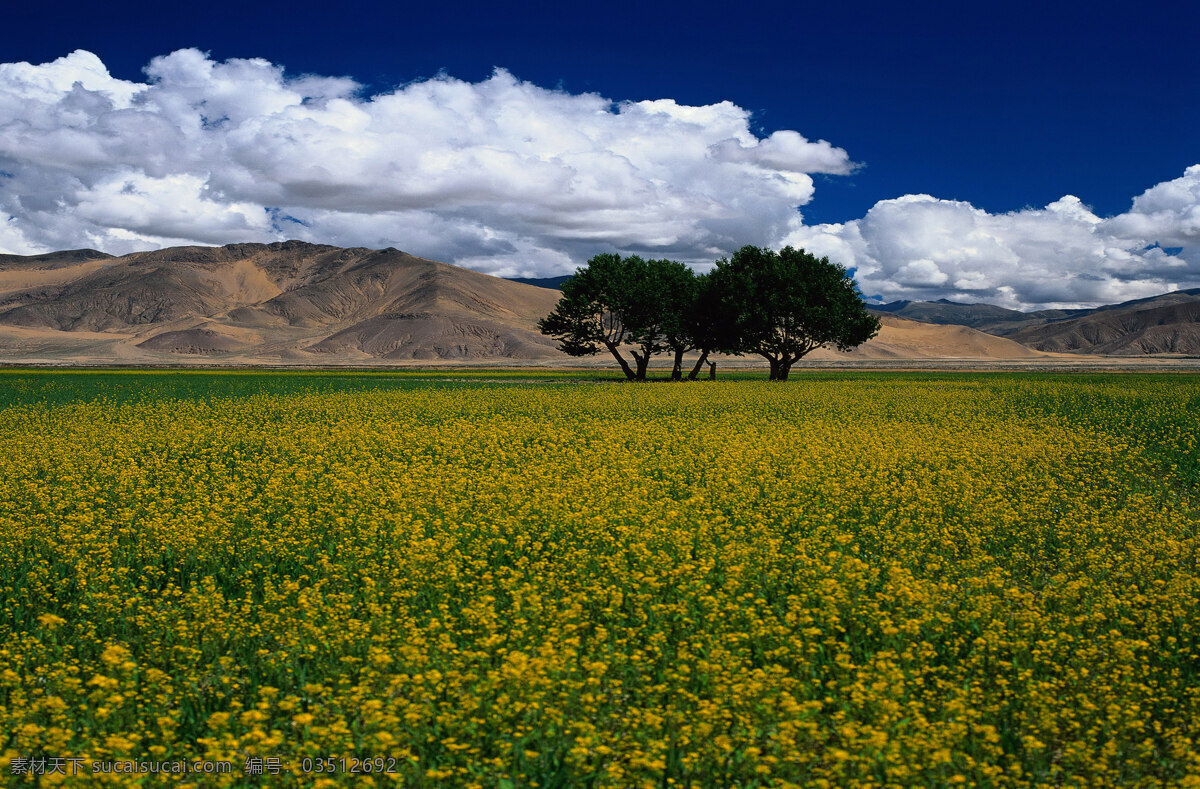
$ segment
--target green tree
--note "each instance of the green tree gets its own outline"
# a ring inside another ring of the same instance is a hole
[[[562,296],[551,314],[539,322],[541,333],[558,338],[560,349],[572,356],[592,355],[604,348],[611,353],[629,380],[645,380],[650,357],[665,348],[663,333],[655,315],[660,298],[657,279],[651,275],[652,265],[638,256],[621,257],[615,254],[602,254],[593,257],[563,285]],[[620,351],[625,344],[634,346],[631,352],[635,366],[631,367]]]
[[[719,283],[713,280],[711,274],[703,274],[695,276],[694,296],[685,314],[688,336],[692,349],[701,352],[687,377],[690,382],[696,380],[708,359],[709,355],[720,343],[720,338],[729,331],[722,332],[721,324],[722,314],[721,310],[722,304],[721,295],[717,288]]]
[[[717,350],[738,355],[752,353],[765,357],[770,365],[770,381],[786,381],[793,364],[817,348],[831,346],[846,352],[876,335],[880,322],[867,312],[853,281],[843,266],[789,246],[778,252],[747,245],[727,259],[719,260],[710,275],[719,305],[714,320]]]
[[[640,336],[655,338],[654,348],[671,353],[673,360],[671,379],[676,382],[682,379],[682,360],[685,353],[696,348],[696,302],[699,292],[698,279],[690,267],[678,262],[664,259],[646,261],[648,280],[643,290],[649,300],[644,318],[645,325]]]

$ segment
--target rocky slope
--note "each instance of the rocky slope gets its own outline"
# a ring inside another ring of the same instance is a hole
[[[1019,328],[1008,334],[1008,338],[1043,351],[1131,356],[1157,354],[1200,355],[1200,291],[1186,299],[1165,298],[1093,311],[1078,317]]]
[[[537,358],[558,356],[552,341],[536,331],[536,321],[551,310],[558,297],[553,291],[504,280],[393,250],[348,249],[297,242],[174,248],[116,258],[79,255],[4,259],[0,283],[0,333],[7,335],[5,357],[24,346],[55,347],[68,357],[85,339],[89,355],[96,353],[95,343],[109,340],[114,358],[172,355],[239,356],[320,363],[330,359],[400,359]]]
[[[934,302],[896,302],[870,307],[878,315],[892,315],[931,324],[968,326],[987,333],[1017,341],[1031,348],[1049,352],[1132,356],[1161,354],[1200,355],[1200,288],[1170,292],[1152,297],[1088,309],[1044,310],[1026,313],[985,304],[964,304],[941,300]]]

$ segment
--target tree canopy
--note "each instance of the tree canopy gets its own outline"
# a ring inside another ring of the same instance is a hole
[[[853,281],[844,266],[788,246],[778,252],[746,245],[727,259],[719,260],[711,276],[717,301],[716,350],[737,355],[751,353],[763,356],[770,363],[770,380],[786,380],[793,364],[817,348],[832,346],[845,352],[875,336],[880,327],[879,320],[867,312]]]
[[[573,357],[598,353],[603,347],[611,353],[629,380],[644,380],[650,357],[663,350],[663,336],[657,313],[662,311],[661,285],[650,273],[651,263],[636,256],[624,257],[614,254],[602,254],[593,257],[562,286],[562,297],[551,314],[538,323],[540,331],[559,340],[559,348]],[[630,366],[620,350],[630,344],[636,368]]]
[[[829,345],[845,351],[867,340],[879,330],[878,321],[867,313],[846,268],[788,246],[777,253],[747,245],[727,260],[721,259],[710,274],[698,276],[684,263],[612,254],[596,255],[563,285],[562,297],[552,313],[538,324],[542,333],[558,338],[560,350],[577,357],[609,350],[629,380],[645,380],[650,356],[666,351],[673,355],[672,380],[681,380],[683,354],[696,349],[701,355],[688,377],[694,380],[711,351],[740,355],[747,353],[762,355],[771,364],[770,380],[786,380],[792,364],[814,349]],[[633,355],[633,367],[622,355],[623,346]]]

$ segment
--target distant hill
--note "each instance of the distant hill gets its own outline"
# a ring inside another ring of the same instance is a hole
[[[1200,289],[1189,289],[1090,309],[1042,310],[1027,313],[987,304],[966,304],[942,300],[931,302],[900,301],[868,307],[875,314],[896,316],[931,324],[968,326],[997,336],[1007,337],[1035,349],[1052,352],[1128,355],[1163,354],[1200,355],[1200,329],[1196,307],[1200,302]]]
[[[974,360],[1029,359],[1045,357],[1046,353],[1027,347],[1012,340],[985,333],[965,326],[924,323],[885,314],[880,317],[881,329],[875,338],[847,353],[826,348],[812,352],[808,358],[817,360],[852,359],[894,360],[913,359],[970,359]]]
[[[528,278],[512,277],[506,278],[507,280],[549,289],[557,290],[561,290],[563,284],[571,278],[571,275],[560,276],[547,278]]]
[[[234,244],[221,247],[180,247],[115,257],[92,249],[31,256],[0,255],[0,360],[68,363],[156,363],[186,361],[301,364],[384,363],[416,360],[575,363],[537,330],[537,323],[554,309],[564,277],[514,282],[390,249],[343,248],[292,241],[269,244]],[[883,331],[849,355],[823,349],[812,358],[915,359],[1026,359],[1049,350],[1115,353],[1193,353],[1195,324],[1194,304],[1200,292],[1175,294],[1099,310],[1021,313],[988,305],[906,302],[882,305]],[[1067,323],[1085,316],[1104,316],[1101,325]],[[604,365],[612,361],[598,355],[583,362]],[[1125,316],[1133,308],[1145,313],[1132,320]]]
[[[1027,313],[982,303],[963,304],[942,299],[934,302],[912,301],[897,301],[879,305],[870,305],[869,309],[879,314],[888,314],[925,323],[959,325],[976,328],[982,325],[987,325],[1002,321],[1023,320]]]
[[[126,359],[153,358],[159,355],[241,357],[290,361],[507,358],[532,359],[559,356],[552,340],[537,332],[536,321],[551,311],[557,300],[554,292],[415,257],[396,250],[347,249],[297,242],[164,249],[120,257],[74,253],[5,259],[0,274],[0,331],[0,356],[48,352],[51,356]]]
[[[1002,336],[1024,326],[1083,315],[1094,311],[1089,309],[1057,310],[1046,310],[1023,312],[985,303],[963,303],[940,299],[932,302],[916,301],[899,301],[878,305],[870,305],[868,309],[877,314],[890,314],[916,321],[944,325],[963,325]]]
[[[1171,354],[1200,355],[1200,289],[1193,289],[1094,309],[1073,317],[1024,326],[1007,333],[1007,337],[1039,350],[1058,352],[1122,355]]]
[[[28,256],[5,254],[0,254],[0,271],[10,269],[37,267],[44,268],[59,268],[89,261],[111,259],[111,255],[93,249],[71,250]]]

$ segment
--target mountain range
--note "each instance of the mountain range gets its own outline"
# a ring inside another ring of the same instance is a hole
[[[537,322],[555,307],[562,278],[524,282],[507,280],[390,249],[343,248],[293,241],[268,244],[236,244],[220,247],[178,247],[115,257],[93,250],[73,250],[33,256],[0,255],[0,362],[159,364],[185,362],[316,365],[430,362],[578,363],[557,350],[553,340],[538,333]],[[1200,309],[1200,291],[1181,292],[1096,310],[1021,313],[987,305],[964,305],[945,302],[897,302],[876,307],[883,324],[878,336],[849,354],[828,350],[814,352],[813,359],[1032,359],[1060,351],[1106,353],[1193,353],[1200,349],[1193,332]],[[604,364],[612,360],[597,357],[583,362]]]
[[[1030,348],[1048,352],[1126,356],[1157,354],[1200,355],[1200,288],[1174,291],[1156,296],[1088,309],[1042,310],[1025,313],[988,304],[965,304],[941,300],[932,302],[898,301],[869,307],[872,312],[933,324],[967,326],[989,334],[1014,340]]]
[[[557,296],[546,289],[512,282],[390,249],[342,248],[297,242],[238,244],[221,247],[180,247],[113,257],[88,249],[32,257],[0,256],[0,357],[51,356],[94,360],[151,361],[181,357],[242,358],[319,364],[328,362],[506,358],[535,358],[557,354],[552,340],[536,332],[536,321],[553,309]]]

